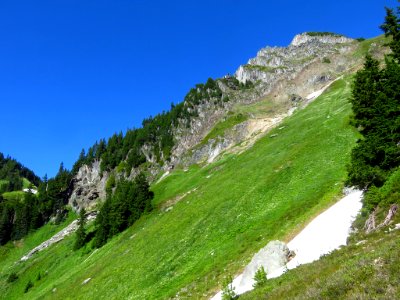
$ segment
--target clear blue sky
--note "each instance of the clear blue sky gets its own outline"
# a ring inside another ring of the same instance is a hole
[[[394,0],[280,1],[231,0],[181,1],[97,0],[35,1],[1,0],[0,8],[0,152],[10,155],[32,169],[40,176],[45,175],[54,176],[62,160],[69,169],[82,149],[91,146],[96,140],[130,128],[139,126],[143,118],[169,108],[171,102],[180,102],[188,90],[195,84],[233,72],[266,45],[288,45],[295,34],[307,31],[330,31],[344,34],[351,37],[372,37],[381,34],[379,27],[385,15],[384,6],[396,7],[398,3]]]

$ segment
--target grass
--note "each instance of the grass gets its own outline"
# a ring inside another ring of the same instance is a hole
[[[281,105],[272,101],[269,97],[268,97],[260,101],[251,104],[243,105],[236,105],[234,108],[234,113],[238,114],[249,115],[253,117],[254,118],[261,118],[270,117],[283,112],[287,110],[287,108],[283,105]]]
[[[6,245],[0,247],[0,274],[1,278],[14,268],[14,263],[31,250],[58,232],[70,223],[76,218],[76,214],[72,212],[69,212],[68,217],[60,225],[56,225],[49,223],[45,225],[39,229],[33,232],[26,237],[21,240],[7,243]],[[4,283],[1,280],[0,285]]]
[[[193,166],[188,171],[178,170],[153,187],[155,210],[142,218],[130,228],[114,238],[98,251],[92,252],[87,248],[72,252],[73,236],[36,255],[34,259],[10,267],[0,278],[0,295],[5,299],[127,299],[163,299],[174,297],[178,292],[181,298],[206,298],[215,292],[226,275],[238,273],[249,261],[254,253],[273,239],[288,239],[312,217],[332,203],[341,191],[350,151],[356,141],[356,134],[348,124],[349,113],[350,78],[336,82],[320,97],[303,110],[296,112],[281,125],[285,128],[272,130],[271,134],[278,135],[273,139],[266,137],[261,139],[249,150],[239,155],[227,155],[220,160],[205,167]],[[186,194],[168,213],[158,209],[163,203]],[[7,276],[14,271],[20,278],[13,283],[6,283]],[[30,279],[34,285],[25,295],[23,290]],[[39,281],[34,281],[39,271],[46,275]],[[86,278],[92,278],[87,284],[81,285]]]
[[[247,64],[243,66],[243,67],[250,70],[256,70],[267,73],[270,72],[272,72],[278,69],[283,69],[287,68],[285,66],[271,67],[259,65]]]
[[[353,53],[354,56],[358,58],[362,58],[366,56],[365,55],[369,53],[372,48],[372,45],[375,44],[379,45],[378,49],[383,49],[383,46],[390,40],[383,35],[380,35],[380,36],[362,41],[363,42],[359,42],[357,50]]]
[[[216,124],[213,128],[207,135],[200,144],[201,145],[205,145],[209,140],[214,139],[215,139],[220,136],[224,136],[226,130],[230,129],[234,126],[247,120],[247,116],[243,114],[239,113],[239,114],[228,115],[224,120]]]
[[[25,196],[25,192],[21,191],[14,191],[10,192],[7,192],[3,193],[3,198],[10,201],[21,201],[23,200]]]
[[[400,230],[390,231],[380,231],[367,236],[360,237],[350,245],[334,252],[313,263],[304,265],[288,272],[279,278],[267,281],[264,286],[241,296],[239,300],[254,299],[400,299],[400,280],[398,268],[400,264]],[[400,221],[398,217],[396,222]]]
[[[23,189],[28,188],[29,188],[32,183],[27,179],[25,178],[23,178]]]

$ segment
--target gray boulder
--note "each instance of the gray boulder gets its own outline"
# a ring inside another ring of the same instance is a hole
[[[240,285],[245,286],[251,286],[254,282],[253,278],[257,270],[262,266],[268,274],[273,273],[283,268],[287,263],[289,259],[292,254],[287,246],[284,242],[278,241],[270,241],[264,248],[254,255],[251,261],[244,270]]]

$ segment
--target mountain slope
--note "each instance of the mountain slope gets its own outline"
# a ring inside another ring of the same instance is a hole
[[[219,283],[225,275],[239,273],[254,253],[272,239],[287,239],[300,229],[307,220],[334,201],[341,191],[350,150],[355,142],[357,134],[348,124],[350,106],[347,99],[350,95],[350,76],[337,81],[321,96],[303,110],[297,111],[279,126],[255,143],[253,147],[240,154],[228,154],[219,160],[203,167],[193,165],[187,170],[177,170],[152,187],[155,194],[154,204],[158,208],[101,248],[92,252],[88,247],[77,252],[72,252],[73,236],[39,254],[31,260],[14,265],[1,275],[0,288],[2,297],[9,299],[27,298],[70,299],[128,298],[135,299],[163,299],[177,296],[199,298],[210,296],[219,288]],[[11,284],[5,281],[10,272],[18,273],[19,279]],[[34,281],[34,285],[25,295],[23,290],[29,280]],[[46,275],[35,281],[39,272]],[[87,278],[92,278],[88,283],[81,285]]]

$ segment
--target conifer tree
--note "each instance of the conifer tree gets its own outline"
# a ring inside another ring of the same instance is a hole
[[[74,250],[77,250],[84,246],[86,238],[85,223],[86,225],[86,211],[83,207],[80,211],[79,220],[79,226],[76,232],[76,234],[74,246]]]
[[[356,146],[352,151],[347,184],[363,188],[374,186],[378,187],[382,186],[387,178],[400,163],[400,68],[399,64],[400,52],[400,20],[391,9],[387,9],[387,15],[384,23],[381,27],[387,36],[392,38],[389,44],[393,54],[385,57],[385,66],[380,69],[378,61],[367,55],[363,69],[357,72],[353,89],[353,96],[351,101],[354,114],[354,124],[362,135]]]

